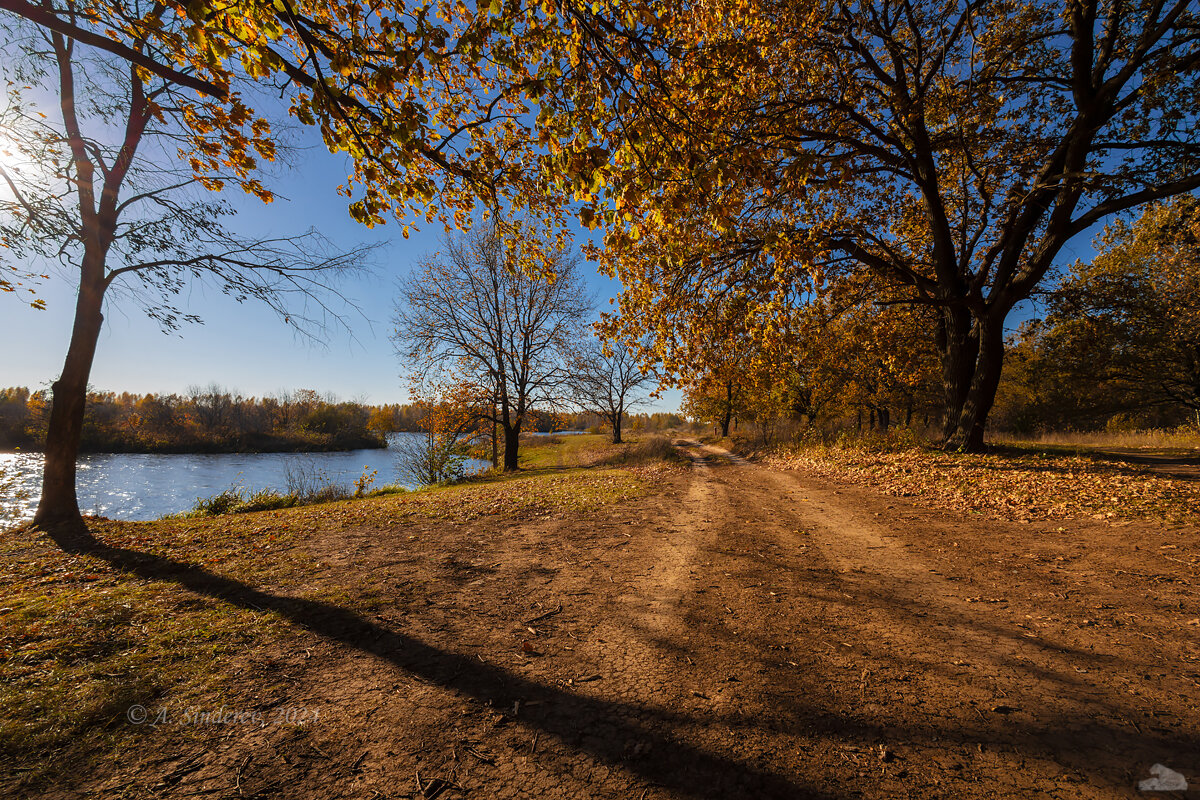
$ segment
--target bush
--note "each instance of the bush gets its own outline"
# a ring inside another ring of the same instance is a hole
[[[288,508],[297,505],[299,498],[293,494],[282,494],[269,490],[261,490],[254,493],[240,505],[232,510],[236,513],[241,513]]]
[[[606,459],[606,463],[613,464],[638,464],[668,460],[684,460],[684,458],[672,444],[670,438],[663,436],[652,436],[633,443],[629,443],[619,452]]]
[[[243,493],[241,487],[233,487],[209,498],[198,498],[193,511],[196,515],[207,516],[212,516],[229,513],[244,502]]]

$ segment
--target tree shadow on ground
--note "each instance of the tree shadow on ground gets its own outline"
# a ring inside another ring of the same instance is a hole
[[[671,737],[668,732],[678,715],[674,712],[588,697],[533,681],[490,663],[442,650],[403,632],[372,621],[355,612],[327,602],[275,595],[196,565],[104,543],[86,531],[50,532],[51,538],[68,553],[100,558],[118,569],[148,580],[170,581],[191,592],[257,612],[270,611],[319,636],[377,658],[426,681],[495,706],[511,706],[517,699],[528,707],[539,706],[546,711],[523,718],[525,722],[604,763],[618,766],[682,796],[698,798],[753,797],[790,798],[831,798],[836,796],[788,776],[708,751]],[[632,741],[644,743],[655,754],[653,759],[629,759],[625,746]]]

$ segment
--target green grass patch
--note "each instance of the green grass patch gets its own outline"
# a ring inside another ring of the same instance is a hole
[[[566,436],[531,437],[529,447],[522,439],[521,465],[524,469],[588,467],[593,466],[624,466],[645,465],[663,462],[668,463],[686,460],[672,445],[668,437],[656,434],[636,434],[626,437],[623,443],[613,444],[609,435],[585,434]]]
[[[17,773],[27,787],[53,775],[62,764],[46,755],[66,748],[84,758],[99,758],[135,735],[138,729],[127,722],[126,714],[133,704],[151,708],[169,695],[175,705],[205,703],[219,698],[227,676],[222,671],[223,661],[260,644],[284,624],[275,614],[244,609],[184,590],[171,580],[145,579],[121,570],[97,556],[66,554],[44,535],[24,529],[6,531],[0,546],[0,771]],[[97,537],[108,544],[190,563],[247,583],[293,584],[311,561],[281,533],[243,517],[238,525],[221,525],[208,521],[174,520],[145,523],[94,521],[89,525]]]
[[[523,469],[556,468],[582,466],[591,463],[593,454],[604,449],[608,443],[608,436],[593,434],[570,434],[572,435],[522,436],[518,462]]]

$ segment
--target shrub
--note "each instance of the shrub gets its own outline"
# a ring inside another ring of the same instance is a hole
[[[378,470],[370,470],[369,466],[364,466],[364,471],[360,477],[354,481],[354,497],[358,498],[366,495],[377,478]]]
[[[203,516],[212,516],[230,513],[244,502],[243,490],[239,487],[233,487],[209,498],[198,498],[192,513]]]
[[[634,443],[629,443],[621,450],[604,461],[609,464],[638,464],[668,460],[684,460],[684,458],[672,444],[670,438],[663,436],[651,436]]]
[[[288,508],[297,505],[299,498],[293,494],[283,494],[273,491],[264,489],[254,493],[240,505],[232,510],[236,513],[243,513]]]

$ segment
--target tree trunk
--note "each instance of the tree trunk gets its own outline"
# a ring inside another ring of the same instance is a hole
[[[499,439],[499,428],[494,419],[492,423],[491,440],[491,450],[492,448],[491,462],[494,469],[500,465],[499,457],[498,441]]]
[[[886,407],[880,407],[878,410],[878,418],[880,431],[885,433],[888,432],[890,425],[890,410]]]
[[[507,424],[504,428],[504,464],[503,468],[505,472],[514,471],[519,469],[518,462],[520,426],[516,425],[509,426]]]
[[[1003,364],[1004,351],[1003,314],[993,310],[989,316],[980,321],[978,354],[970,389],[960,414],[957,419],[954,431],[947,444],[963,452],[981,452],[984,447],[984,433],[988,415],[994,403]]]
[[[53,398],[44,450],[43,484],[41,497],[33,521],[35,527],[48,531],[58,531],[66,534],[86,532],[78,504],[76,489],[76,466],[85,412],[87,388],[102,321],[103,284],[95,281],[82,283],[77,302],[73,330],[62,372],[51,388]],[[90,273],[86,265],[83,272]]]
[[[732,381],[727,381],[725,385],[726,393],[724,415],[721,421],[721,434],[722,438],[728,437],[733,414],[732,399]]]
[[[618,412],[611,418],[612,428],[612,443],[617,444],[622,444],[622,413]]]
[[[961,416],[971,388],[979,352],[979,338],[968,309],[956,307],[947,307],[942,309],[936,334],[936,341],[942,366],[944,398],[946,410],[944,433],[944,439],[948,442],[954,437],[957,424]]]

